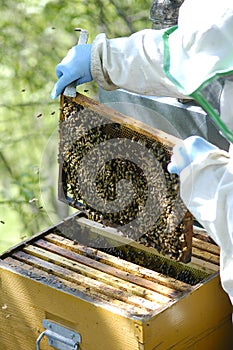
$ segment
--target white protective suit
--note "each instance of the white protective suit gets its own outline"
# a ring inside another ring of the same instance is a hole
[[[212,76],[217,67],[223,73],[226,66],[228,71],[233,70],[233,0],[227,0],[215,1],[211,0],[186,0],[180,8],[178,26],[170,35],[168,40],[170,57],[169,67],[172,80],[164,71],[164,44],[163,37],[165,30],[144,29],[126,38],[107,39],[105,34],[98,34],[92,46],[91,71],[94,80],[105,90],[110,90],[122,88],[135,93],[160,96],[184,97],[192,93],[205,80]],[[184,169],[180,174],[181,188],[181,196],[186,205],[196,218],[206,229],[208,233],[220,247],[220,274],[223,287],[230,297],[233,304],[233,159],[230,153],[220,150],[202,154],[202,159],[199,158]],[[219,105],[221,117],[229,128],[233,129],[233,82],[229,79],[224,86],[219,97]]]

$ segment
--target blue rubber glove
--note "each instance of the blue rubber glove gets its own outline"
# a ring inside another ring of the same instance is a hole
[[[171,162],[169,163],[167,168],[170,173],[179,175],[182,170],[189,165],[194,161],[202,161],[209,152],[219,150],[219,148],[210,143],[204,139],[198,136],[191,136],[186,139],[175,145],[173,149],[173,154],[171,158]]]
[[[51,94],[51,98],[54,99],[58,97],[64,90],[66,86],[75,81],[77,85],[92,81],[93,79],[91,73],[91,52],[92,44],[81,44],[73,47],[69,50],[67,54],[62,61],[58,64],[56,68],[56,72],[58,80],[53,89]]]

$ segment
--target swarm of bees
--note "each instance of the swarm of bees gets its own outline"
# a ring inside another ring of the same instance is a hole
[[[62,189],[64,196],[72,206],[84,211],[90,219],[118,229],[122,234],[147,246],[155,248],[159,252],[177,260],[182,260],[183,253],[187,250],[183,219],[187,210],[179,196],[179,181],[177,176],[167,171],[167,165],[170,160],[170,153],[164,144],[149,138],[140,132],[130,129],[126,125],[114,122],[109,117],[77,103],[75,100],[65,97],[61,110],[59,157]]]

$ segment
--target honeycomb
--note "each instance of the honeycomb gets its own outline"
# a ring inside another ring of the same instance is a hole
[[[60,173],[59,187],[60,198],[76,208],[80,209],[85,212],[88,218],[108,226],[116,228],[125,236],[155,249],[160,253],[168,256],[173,259],[188,262],[191,256],[192,217],[179,196],[179,181],[178,176],[167,171],[167,166],[170,160],[171,154],[169,143],[156,137],[152,137],[146,130],[132,122],[129,118],[118,113],[82,95],[78,94],[76,98],[63,97],[61,105],[59,157]]]

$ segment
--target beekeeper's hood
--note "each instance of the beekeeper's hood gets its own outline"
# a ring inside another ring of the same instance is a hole
[[[203,96],[201,92],[204,86],[219,77],[233,74],[233,0],[221,0],[217,1],[209,0],[186,0],[180,8],[179,14],[178,27],[169,28],[164,35],[164,70],[168,77],[175,83],[182,93],[193,96],[196,100],[199,95],[199,101],[205,108],[201,102]]]

